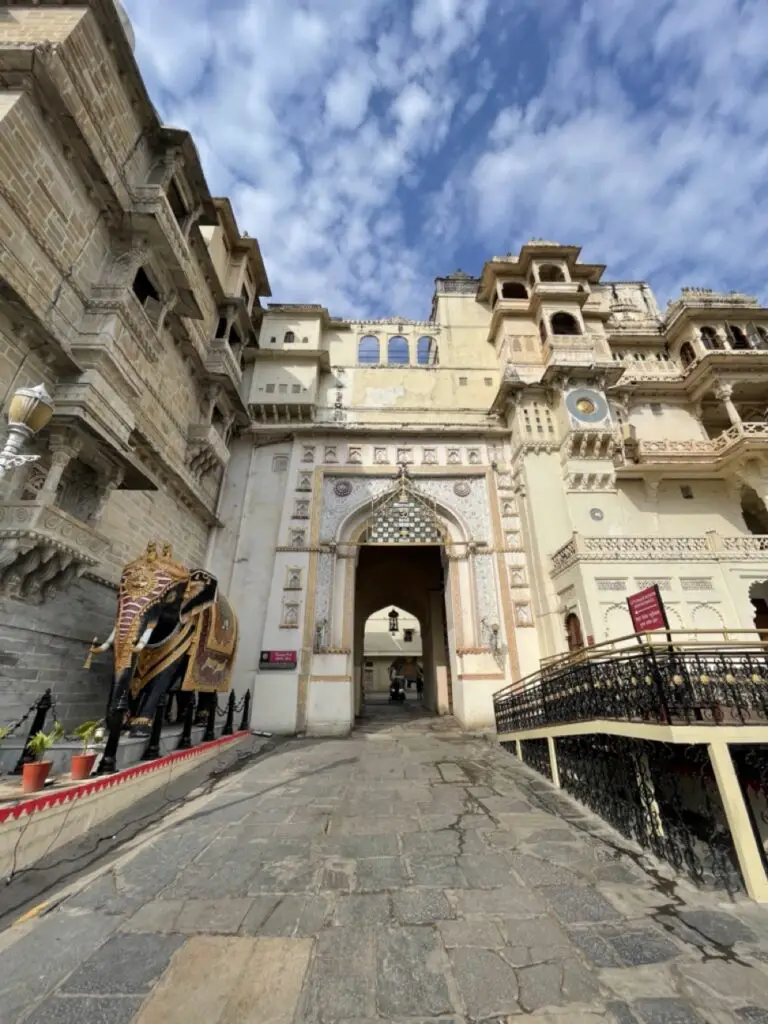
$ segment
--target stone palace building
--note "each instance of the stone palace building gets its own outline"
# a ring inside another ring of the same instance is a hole
[[[5,411],[16,388],[43,382],[55,399],[54,419],[34,441],[40,460],[5,477],[0,507],[0,722],[19,716],[46,686],[54,686],[61,718],[73,724],[102,711],[109,689],[109,658],[82,669],[88,644],[109,634],[120,570],[152,540],[171,542],[180,562],[212,571],[240,617],[241,635],[234,686],[254,693],[253,725],[280,733],[344,734],[362,707],[364,625],[371,614],[396,606],[417,620],[427,706],[471,729],[493,728],[493,691],[533,672],[551,655],[631,633],[626,596],[657,582],[674,630],[768,629],[768,311],[750,296],[688,288],[662,311],[645,283],[604,279],[604,266],[582,262],[579,248],[539,240],[487,261],[477,277],[459,271],[437,278],[430,313],[423,321],[343,319],[320,305],[273,304],[259,244],[240,229],[228,200],[211,196],[192,138],[159,120],[135,62],[130,26],[114,0],[9,0],[0,11],[0,373]]]

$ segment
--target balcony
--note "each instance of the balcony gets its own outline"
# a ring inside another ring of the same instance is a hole
[[[768,536],[751,534],[724,536],[710,530],[704,536],[684,537],[639,536],[621,537],[590,537],[574,532],[568,542],[551,556],[551,573],[555,577],[578,562],[631,561],[768,561]]]
[[[606,377],[606,387],[615,384],[621,377],[621,369],[611,355],[604,337],[598,334],[587,334],[583,335],[549,335],[542,347],[542,353],[546,365],[543,380],[557,376],[563,370],[583,369],[601,371]]]
[[[109,541],[83,521],[52,505],[29,502],[18,502],[0,505],[0,593],[39,604],[64,591],[76,577],[100,562],[110,550]]]
[[[216,468],[226,468],[230,458],[230,451],[218,431],[213,425],[205,423],[191,425],[188,432],[186,461],[191,471],[196,477],[201,478]]]
[[[684,374],[682,369],[677,363],[654,360],[642,360],[626,359],[617,362],[618,367],[623,367],[623,373],[620,379],[622,385],[634,383],[652,382],[657,383],[682,381]]]
[[[730,427],[713,439],[657,440],[639,440],[630,434],[619,438],[613,461],[620,476],[631,475],[636,466],[651,469],[668,469],[672,467],[687,471],[698,468],[709,476],[712,470],[720,470],[726,463],[747,453],[764,451],[768,441],[768,422],[743,422]]]
[[[242,370],[226,339],[213,339],[209,346],[205,361],[206,371],[214,378],[224,384],[228,391],[234,391],[239,397],[239,391],[242,380]]]
[[[198,319],[203,316],[195,295],[198,291],[207,292],[208,287],[192,254],[186,238],[178,224],[162,187],[158,185],[143,185],[133,189],[134,201],[133,218],[136,229],[147,233],[153,246],[158,246],[166,257],[165,264],[172,276],[179,297],[176,310],[180,315]]]
[[[665,861],[699,887],[746,893],[757,901],[768,902],[768,878],[766,874],[760,809],[768,763],[768,646],[752,631],[633,635],[563,656],[533,675],[494,694],[494,708],[500,743],[540,774],[590,808],[623,835]]]
[[[531,303],[534,314],[538,311],[542,303],[562,302],[571,303],[576,302],[579,306],[583,306],[591,295],[579,284],[573,282],[559,281],[551,282],[536,282],[533,286],[531,296]]]

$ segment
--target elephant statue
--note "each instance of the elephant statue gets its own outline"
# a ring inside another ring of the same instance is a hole
[[[114,677],[108,710],[111,731],[116,732],[128,716],[131,736],[149,736],[158,703],[164,704],[170,693],[196,692],[213,694],[228,691],[238,643],[237,618],[226,599],[218,593],[217,579],[204,570],[190,570],[173,560],[170,544],[165,544],[159,556],[155,542],[150,542],[142,555],[124,567],[119,588],[117,614],[113,631],[105,643],[90,648],[86,667],[90,667],[91,657],[114,648]]]

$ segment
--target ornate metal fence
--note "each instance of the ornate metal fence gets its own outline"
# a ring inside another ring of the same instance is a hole
[[[763,867],[768,875],[768,775],[768,744],[752,744],[748,745],[734,744],[729,749],[755,837],[756,843],[763,862]]]
[[[500,691],[494,698],[497,727],[500,734],[571,722],[605,719],[664,724],[768,724],[768,651],[761,645],[736,649],[676,649],[671,646],[659,648],[649,646],[593,656],[587,652],[581,661],[576,659],[545,668],[523,689]]]
[[[521,750],[523,762],[531,767],[550,780],[552,780],[551,768],[548,744],[546,739],[521,740]]]
[[[705,745],[686,746],[593,734],[579,737],[561,737],[555,740],[561,787],[625,835],[646,848],[700,885],[726,888],[730,893],[744,888],[735,851]]]

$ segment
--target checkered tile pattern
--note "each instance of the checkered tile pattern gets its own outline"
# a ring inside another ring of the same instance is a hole
[[[375,513],[369,534],[369,543],[390,544],[419,544],[440,543],[442,539],[439,529],[426,508],[411,498],[406,497],[395,500],[384,505]]]

